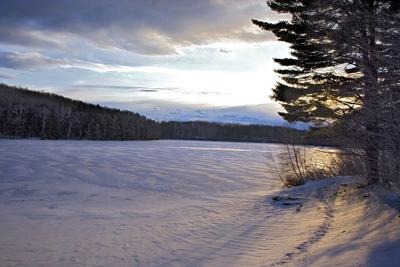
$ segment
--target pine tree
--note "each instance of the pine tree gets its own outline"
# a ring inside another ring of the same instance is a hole
[[[399,63],[397,51],[399,28],[394,19],[398,17],[396,1],[357,0],[349,1],[343,0],[339,1],[275,0],[267,2],[271,9],[277,12],[292,14],[291,20],[274,23],[252,21],[257,25],[266,30],[273,32],[279,40],[289,43],[292,50],[290,58],[274,60],[283,67],[278,70],[281,80],[273,90],[273,98],[281,103],[285,110],[281,115],[288,121],[301,121],[322,124],[342,123],[365,130],[365,139],[364,146],[369,180],[373,184],[378,182],[378,170],[380,135],[382,128],[381,119],[389,113],[387,95],[395,102],[399,102],[398,89],[398,69]]]
[[[342,89],[354,80],[345,72],[332,72],[333,67],[343,64],[343,59],[335,57],[332,52],[332,45],[327,37],[328,29],[319,28],[321,21],[319,13],[315,11],[315,1],[299,0],[297,1],[270,1],[269,5],[273,10],[284,13],[291,13],[292,17],[291,21],[281,21],[277,23],[271,23],[252,20],[255,24],[266,30],[273,32],[279,40],[289,43],[292,50],[290,58],[273,59],[284,68],[276,70],[282,79],[273,90],[273,99],[281,103],[286,112],[279,114],[290,122],[297,121],[320,123],[337,119],[345,114],[347,110],[341,102],[350,96],[345,90],[337,90],[338,86]]]

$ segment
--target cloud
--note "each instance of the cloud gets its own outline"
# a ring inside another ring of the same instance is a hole
[[[0,79],[4,79],[11,80],[15,79],[16,77],[11,75],[0,73]]]
[[[162,91],[174,91],[180,89],[177,87],[155,87],[141,86],[119,85],[109,85],[87,84],[80,84],[78,85],[74,85],[69,88],[70,89],[65,90],[65,92],[77,92],[91,90],[103,90],[122,91],[123,91],[146,92],[151,93]]]
[[[39,68],[52,68],[70,64],[67,61],[69,60],[52,59],[41,54],[36,52],[21,53],[17,52],[4,52],[0,51],[0,67],[12,69],[31,70]]]
[[[128,50],[138,53],[163,55],[178,53],[180,47],[232,40],[247,42],[257,42],[272,40],[272,35],[258,29],[251,24],[251,18],[264,18],[267,13],[267,6],[264,1],[256,0],[204,0],[200,1],[186,0],[121,0],[117,1],[111,0],[84,1],[78,0],[35,0],[34,4],[26,0],[3,0],[0,12],[0,43],[14,44],[26,47],[53,47],[57,49],[65,49],[76,46],[79,42],[86,41],[97,47]]]
[[[67,69],[70,68],[79,69],[102,73],[112,72],[119,73],[131,73],[135,72],[148,73],[159,73],[168,74],[177,72],[177,70],[162,67],[144,66],[131,66],[107,64],[86,61],[77,59],[57,58],[53,58],[42,54],[38,52],[12,52],[0,51],[0,67],[18,70],[29,70],[48,69],[63,68]]]
[[[219,52],[225,54],[233,53],[232,52],[232,50],[226,49],[221,49],[223,48],[219,49]]]
[[[200,93],[203,95],[220,95],[224,94],[224,93],[216,91],[201,91]]]
[[[97,63],[88,62],[80,60],[68,59],[53,58],[42,54],[38,52],[12,52],[0,51],[0,67],[17,70],[33,70],[44,69],[67,68],[74,68],[88,70],[98,72],[127,72],[126,68],[134,70],[135,67],[120,66],[112,65],[108,65]]]
[[[50,38],[44,34],[44,32],[32,30],[29,31],[23,28],[19,28],[7,27],[7,25],[3,25],[0,22],[0,42],[6,44],[15,44],[26,47],[39,48],[61,48],[63,44],[59,42],[54,38]]]

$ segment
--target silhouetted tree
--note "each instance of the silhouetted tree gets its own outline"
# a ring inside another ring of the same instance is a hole
[[[365,151],[369,182],[373,185],[379,181],[379,151],[382,146],[382,129],[395,129],[381,122],[394,112],[394,103],[398,103],[400,99],[398,95],[399,75],[399,15],[396,1],[360,0],[323,1],[319,0],[292,0],[280,1],[276,0],[267,2],[273,11],[292,14],[291,20],[271,23],[254,20],[255,24],[266,30],[271,31],[282,41],[288,42],[292,50],[290,58],[276,60],[283,68],[277,71],[281,76],[282,81],[275,86],[273,98],[281,103],[285,110],[281,115],[289,121],[303,121],[321,125],[337,123],[350,127],[358,134],[364,133],[356,136],[359,141],[364,136],[363,146]]]

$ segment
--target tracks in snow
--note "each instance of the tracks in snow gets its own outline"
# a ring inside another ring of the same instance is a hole
[[[322,221],[305,241],[300,243],[292,249],[292,251],[286,253],[281,259],[276,262],[272,264],[267,264],[266,266],[276,267],[277,266],[281,266],[285,265],[290,264],[293,259],[302,255],[306,253],[309,249],[323,238],[330,230],[335,219],[335,210],[334,205],[335,207],[336,196],[338,195],[339,191],[334,193],[327,197],[324,197],[319,206],[318,209],[323,209],[322,217]]]

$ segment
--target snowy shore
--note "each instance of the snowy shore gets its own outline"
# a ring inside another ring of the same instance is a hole
[[[400,258],[400,197],[382,188],[371,189],[365,186],[365,182],[360,179],[345,177],[338,177],[330,179],[308,183],[302,186],[289,190],[288,194],[293,197],[312,196],[316,199],[324,200],[324,222],[311,234],[309,239],[297,246],[284,257],[281,262],[283,266],[372,266],[376,267],[399,266]]]
[[[308,183],[303,186],[288,190],[282,189],[276,176],[273,165],[265,155],[283,153],[285,148],[278,145],[180,141],[129,142],[51,141],[26,140],[0,140],[0,266],[396,266],[400,259],[400,237],[399,198],[385,194],[378,190],[371,192],[360,186],[360,182],[354,179],[340,178]]]

